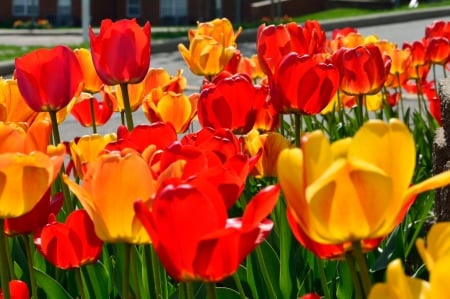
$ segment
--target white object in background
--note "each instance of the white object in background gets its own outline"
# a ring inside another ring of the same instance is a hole
[[[417,8],[419,4],[419,1],[417,0],[411,0],[409,4],[409,8]]]

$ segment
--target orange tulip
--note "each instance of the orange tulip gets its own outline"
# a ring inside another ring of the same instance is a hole
[[[89,32],[92,58],[97,73],[104,83],[108,85],[114,85],[124,83],[129,83],[134,84],[143,80],[149,68],[150,62],[150,23],[146,22],[143,28],[138,25],[135,19],[130,20],[124,19],[114,22],[110,19],[106,19],[101,22],[100,33],[96,36],[91,27]]]
[[[11,122],[26,122],[30,124],[32,123],[38,114],[28,106],[25,100],[22,96],[20,92],[18,87],[17,80],[13,79],[4,79],[0,78],[0,121]]]
[[[410,187],[415,166],[416,152],[413,138],[407,126],[394,118],[389,124],[376,120],[366,122],[353,138],[342,139],[330,145],[323,132],[318,131],[303,136],[301,149],[283,150],[278,159],[278,173],[281,186],[286,198],[289,209],[302,229],[313,241],[324,244],[339,244],[383,237],[390,233],[405,215],[405,211],[410,206],[413,195],[429,190],[447,185],[450,181],[450,172],[445,172]],[[400,146],[402,151],[397,151]]]
[[[67,106],[72,99],[81,93],[83,86],[83,77],[81,68],[75,55],[71,49],[65,46],[57,46],[51,49],[38,49],[15,59],[15,74],[20,92],[27,103],[33,110],[39,112],[58,111]]]
[[[74,50],[74,52],[77,58],[82,70],[85,84],[84,87],[84,91],[91,93],[96,93],[100,91],[103,82],[98,75],[96,71],[93,63],[91,54],[89,50],[84,48],[79,48]]]
[[[84,207],[94,223],[95,231],[98,237],[105,242],[122,242],[138,244],[150,243],[150,240],[143,227],[136,218],[133,208],[133,203],[139,199],[149,204],[156,187],[150,170],[145,160],[136,152],[130,149],[119,152],[112,152],[101,155],[93,162],[88,165],[87,170],[80,185],[72,181],[65,175],[63,179]]]

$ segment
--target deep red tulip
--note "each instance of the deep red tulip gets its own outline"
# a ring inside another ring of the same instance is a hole
[[[51,197],[50,194],[50,188],[44,195],[41,200],[37,203],[31,211],[19,217],[15,218],[5,218],[5,226],[4,230],[7,235],[26,234],[33,233],[37,232],[48,223],[48,218],[50,214],[58,214],[62,206],[64,198],[62,193],[57,193]]]
[[[426,48],[426,53],[425,53],[427,61],[433,64],[445,65],[449,61],[450,57],[450,42],[448,38],[442,37],[435,37],[428,40]]]
[[[81,125],[85,127],[89,127],[93,125],[93,122],[91,109],[93,109],[95,120],[96,126],[102,126],[111,118],[113,111],[109,105],[105,102],[98,101],[94,96],[88,95],[84,96],[84,98],[82,94],[74,105],[71,110],[72,115]],[[92,108],[91,107],[91,101],[92,103]]]
[[[83,86],[83,74],[77,58],[71,49],[65,46],[57,46],[50,49],[38,49],[15,59],[15,74],[20,92],[27,103],[34,111],[42,112],[53,111],[58,111],[68,105],[70,101],[81,93]]]
[[[104,149],[111,151],[116,150],[120,151],[125,148],[132,148],[141,154],[149,145],[155,145],[157,149],[163,149],[176,140],[177,140],[177,135],[172,125],[168,123],[160,123],[154,123],[150,125],[138,125],[130,132],[123,126],[119,127],[117,133],[117,141],[108,144]]]
[[[151,237],[155,249],[162,263],[168,272],[175,280],[182,281],[199,280],[216,282],[222,280],[236,271],[243,260],[250,252],[266,238],[273,226],[272,221],[266,219],[276,203],[279,193],[279,186],[270,186],[260,191],[249,203],[242,218],[228,218],[226,209],[222,200],[218,194],[211,196],[213,188],[204,194],[202,187],[183,184],[170,184],[156,194],[150,211],[144,202],[139,201],[134,204],[137,217],[143,224]]]
[[[431,24],[425,27],[425,37],[427,38],[440,37],[445,37],[450,39],[450,22],[447,22],[443,20],[436,20]]]
[[[103,243],[96,235],[93,223],[89,216],[85,210],[76,210],[67,217],[66,223],[61,223],[53,221],[45,226],[40,233],[35,236],[35,244],[38,250],[47,260],[58,268],[65,269],[77,268],[87,264],[92,264],[98,259],[101,252]]]
[[[339,82],[339,74],[337,68],[331,64],[319,63],[314,59],[307,55],[301,56],[295,53],[290,53],[281,61],[280,65],[276,68],[273,80],[270,84],[271,88],[271,100],[276,110],[280,113],[299,113],[311,115],[319,113],[326,107],[337,91]]]
[[[245,134],[254,127],[257,111],[263,105],[267,96],[267,90],[253,84],[251,80],[247,75],[239,74],[232,75],[228,74],[217,77],[211,84],[209,84],[201,91],[197,106],[199,121],[202,127],[223,128],[227,128],[239,134]]]
[[[340,48],[332,57],[333,64],[338,68],[340,75],[340,89],[349,95],[377,94],[383,86],[390,71],[391,59],[384,59],[380,50],[378,47],[372,44],[369,44],[365,46],[360,46],[353,48]]]
[[[114,85],[124,83],[129,83],[133,84],[141,82],[148,72],[150,63],[150,30],[151,32],[150,23],[146,22],[143,28],[138,25],[135,19],[130,20],[125,19],[114,22],[110,19],[106,19],[101,22],[100,33],[96,36],[91,28],[89,32],[90,36],[91,53],[92,55],[94,66],[99,76],[106,85]]]
[[[425,65],[427,61],[426,58],[426,47],[423,41],[417,40],[410,43],[404,43],[403,45],[403,49],[409,49],[411,54],[410,57],[410,68],[415,69],[418,67]]]
[[[30,297],[29,291],[26,283],[20,280],[11,280],[9,283],[9,287],[10,295],[11,299],[29,299]],[[3,299],[4,297],[2,290],[0,288],[0,299]]]
[[[314,293],[309,293],[305,295],[302,295],[304,296],[297,298],[300,299],[319,299],[321,298],[318,294]]]
[[[317,21],[308,21],[302,26],[293,22],[286,24],[265,26],[265,23],[258,28],[257,37],[257,53],[262,70],[270,77],[274,73],[275,69],[284,57],[291,52],[295,52],[300,55],[307,54],[311,55],[323,52],[324,50],[326,39],[325,33]]]

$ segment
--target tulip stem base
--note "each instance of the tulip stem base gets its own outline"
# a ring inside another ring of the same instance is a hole
[[[130,131],[133,130],[134,126],[132,115],[130,100],[128,90],[128,85],[125,83],[121,83],[120,86],[122,94],[124,104],[125,116],[127,125],[127,129]]]
[[[316,256],[315,258],[317,262],[317,265],[321,283],[323,292],[325,299],[331,299],[331,297],[328,286],[327,278],[326,278],[324,261],[320,258]]]
[[[346,253],[345,257],[347,265],[348,265],[354,286],[355,296],[356,299],[362,299],[364,298],[362,292],[360,279],[355,266],[355,260],[351,253]]]
[[[162,298],[161,289],[161,281],[158,256],[157,256],[155,251],[151,244],[147,246],[147,247],[149,251],[151,262],[151,267],[153,275],[156,298]]]
[[[3,298],[6,299],[11,299],[9,287],[10,274],[9,269],[8,258],[6,255],[6,251],[4,250],[8,244],[7,243],[6,234],[5,236],[4,229],[4,219],[0,219],[0,268],[1,286],[3,293]]]
[[[359,268],[359,274],[364,294],[367,299],[367,297],[370,291],[372,283],[370,277],[366,259],[364,255],[360,241],[356,241],[352,243],[352,253]]]
[[[212,282],[208,282],[206,283],[207,295],[207,299],[217,299],[216,286],[216,284]]]
[[[29,274],[29,275],[31,286],[32,299],[37,299],[37,286],[34,274],[33,261],[33,254],[31,249],[31,245],[33,242],[33,238],[29,235],[25,236],[24,236],[23,240],[27,258]]]
[[[130,264],[130,260],[131,244],[123,244],[122,252],[123,264],[123,268],[122,289],[122,297],[120,298],[127,299],[128,299],[129,288],[129,284]]]
[[[246,299],[245,292],[244,290],[238,274],[235,272],[232,276],[237,288],[241,299]]]
[[[94,99],[92,96],[91,98],[89,98],[90,110],[92,122],[93,135],[97,133],[97,129],[95,113],[94,103]]]
[[[81,299],[85,299],[86,298],[83,285],[83,281],[82,277],[81,268],[77,268],[75,269],[76,273],[75,272],[76,281],[77,285],[80,296]]]

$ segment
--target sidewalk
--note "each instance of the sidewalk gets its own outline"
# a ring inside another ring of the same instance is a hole
[[[322,27],[325,31],[330,31],[337,28],[350,27],[358,28],[382,24],[399,23],[422,19],[433,18],[439,19],[450,16],[450,6],[422,9],[414,9],[397,12],[388,12],[366,16],[345,18],[340,19],[319,21]],[[68,28],[66,29],[0,29],[0,44],[33,45],[51,46],[59,44],[81,44],[83,40],[81,28]],[[161,53],[177,51],[177,45],[180,43],[188,44],[188,37],[177,38],[152,40],[152,53]],[[238,43],[254,43],[256,40],[256,33],[257,29],[244,29],[238,39]],[[14,67],[14,60],[0,62],[0,76],[4,76],[12,74]],[[153,27],[152,32],[161,32],[175,30],[186,30],[190,27],[185,27],[181,29],[178,27]],[[98,28],[93,30],[98,31]]]

